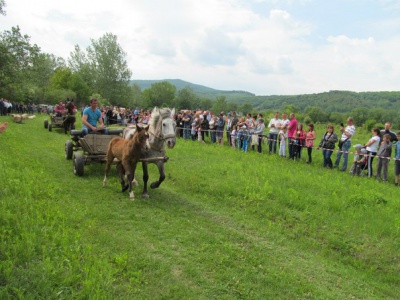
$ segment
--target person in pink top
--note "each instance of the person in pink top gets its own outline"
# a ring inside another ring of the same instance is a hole
[[[297,124],[298,122],[296,118],[294,113],[291,113],[289,117],[290,121],[288,128],[288,133],[289,151],[289,158],[294,160],[295,156],[294,139],[297,128]]]
[[[314,125],[312,123],[308,125],[308,131],[306,135],[306,144],[308,156],[308,161],[307,159],[306,163],[311,163],[312,161],[312,152],[314,144],[314,140],[316,139],[316,133],[314,129]]]

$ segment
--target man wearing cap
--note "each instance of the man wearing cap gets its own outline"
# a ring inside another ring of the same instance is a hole
[[[356,129],[353,123],[353,118],[349,117],[346,122],[347,122],[347,126],[345,127],[341,123],[340,130],[342,134],[339,143],[339,150],[335,163],[335,167],[339,168],[340,160],[343,154],[343,163],[342,167],[340,171],[347,171],[348,153],[351,146],[351,139],[354,134]]]

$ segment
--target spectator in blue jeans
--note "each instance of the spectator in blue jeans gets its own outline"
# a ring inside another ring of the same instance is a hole
[[[340,127],[341,135],[339,142],[339,149],[335,163],[335,167],[339,168],[340,161],[342,156],[343,156],[343,161],[342,168],[340,168],[340,171],[347,171],[348,155],[349,150],[351,147],[351,139],[354,134],[356,129],[353,123],[353,120],[350,116],[347,120],[347,125],[345,128],[342,123]]]
[[[331,156],[335,147],[335,144],[338,140],[337,136],[334,132],[334,128],[333,125],[329,124],[326,132],[321,140],[321,141],[317,149],[323,148],[322,149],[323,158],[324,164],[323,162],[323,167],[326,168],[326,167],[332,169],[333,165],[332,164]]]

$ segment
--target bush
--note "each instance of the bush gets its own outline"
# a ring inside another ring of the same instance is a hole
[[[311,120],[310,116],[306,115],[303,120],[303,124],[307,125],[311,123],[314,123],[312,119]]]
[[[375,124],[376,124],[376,120],[372,119],[370,119],[366,121],[365,122],[363,126],[367,131],[369,131],[376,127]]]

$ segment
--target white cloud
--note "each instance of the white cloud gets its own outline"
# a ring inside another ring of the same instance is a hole
[[[400,34],[400,19],[389,7],[395,11],[398,1],[376,0],[377,5],[373,14],[368,11],[354,11],[354,18],[350,18],[356,25],[339,23],[345,30],[340,34],[321,31],[321,19],[310,13],[322,2],[281,0],[174,0],[166,1],[116,0],[112,2],[100,0],[93,3],[89,1],[14,0],[7,2],[7,16],[1,16],[0,30],[8,30],[13,26],[19,25],[22,33],[31,36],[31,41],[41,47],[43,51],[67,58],[77,43],[83,50],[91,43],[90,39],[98,39],[108,32],[117,35],[118,41],[128,56],[127,60],[135,79],[150,79],[178,78],[221,89],[241,89],[260,94],[289,94],[321,92],[333,89],[364,90],[400,89],[398,82],[400,67],[398,60]],[[344,0],[338,0],[345,11],[351,10],[351,3]],[[356,31],[346,32],[349,27],[369,29],[358,35]],[[371,16],[366,19],[357,18],[358,14]],[[314,35],[318,28],[318,36]],[[308,9],[310,14],[306,17]]]

